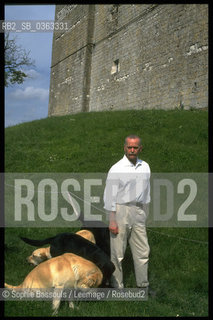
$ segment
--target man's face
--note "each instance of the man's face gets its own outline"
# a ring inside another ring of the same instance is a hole
[[[124,150],[125,154],[131,163],[132,162],[134,164],[136,163],[138,155],[142,150],[142,145],[140,143],[140,139],[136,138],[135,139],[127,138],[126,143],[124,146]]]

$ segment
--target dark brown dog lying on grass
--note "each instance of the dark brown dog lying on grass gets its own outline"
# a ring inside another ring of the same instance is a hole
[[[41,289],[54,288],[54,290],[62,290],[68,288],[95,288],[101,285],[103,277],[101,270],[92,262],[85,259],[77,255],[70,253],[66,253],[41,263],[32,270],[26,277],[22,284],[15,286],[10,285],[5,283],[5,288],[16,289]],[[53,303],[52,307],[54,311],[53,315],[57,314],[58,309],[60,304],[60,294],[56,292],[56,295],[53,294]],[[73,301],[69,303],[70,308],[74,308]]]

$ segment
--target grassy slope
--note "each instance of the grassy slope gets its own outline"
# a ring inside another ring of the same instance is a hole
[[[45,119],[12,127],[6,129],[5,146],[5,163],[7,172],[106,172],[114,162],[118,161],[123,155],[123,141],[125,136],[131,133],[136,133],[142,137],[144,149],[142,158],[150,164],[152,172],[208,172],[208,155],[207,136],[208,128],[207,113],[202,111],[153,111],[131,111],[92,113]],[[151,249],[149,271],[150,284],[157,293],[156,297],[151,298],[146,302],[86,302],[80,302],[80,310],[70,311],[66,303],[62,303],[58,316],[177,316],[206,316],[208,307],[208,253],[206,244],[181,240],[180,237],[207,241],[207,229],[198,229],[163,228],[156,231],[177,236],[172,238],[156,233],[152,229],[148,230],[149,241]],[[67,229],[34,229],[28,228],[23,230],[11,228],[6,230],[5,235],[6,244],[5,257],[5,275],[7,283],[16,284],[20,283],[31,269],[25,262],[25,258],[32,251],[32,247],[26,245],[17,240],[17,236],[21,233],[27,236],[42,238],[56,233],[70,230],[69,226]],[[5,316],[47,316],[51,314],[51,304],[47,302],[7,302],[5,308]],[[124,273],[126,287],[135,287],[135,282],[133,268],[131,255],[128,249],[124,264]],[[14,269],[14,258],[17,263]]]
[[[132,133],[140,134],[144,146],[143,157],[151,166],[152,172],[202,172],[208,170],[207,155],[208,148],[207,143],[207,113],[202,111],[154,111],[133,111],[111,112],[80,114],[61,117],[55,117],[7,128],[5,144],[6,159],[6,171],[19,172],[106,172],[123,154],[123,141],[125,136]]]

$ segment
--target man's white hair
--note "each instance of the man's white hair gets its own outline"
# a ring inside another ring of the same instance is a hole
[[[125,145],[127,144],[127,139],[139,139],[140,143],[141,146],[141,138],[139,136],[132,134],[128,136],[125,138],[124,146]]]

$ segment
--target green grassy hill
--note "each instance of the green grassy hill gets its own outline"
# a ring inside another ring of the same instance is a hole
[[[141,157],[150,164],[152,172],[208,172],[208,113],[204,111],[193,110],[189,111],[177,110],[172,111],[154,110],[141,111],[124,111],[93,113],[85,113],[60,117],[54,117],[6,128],[5,133],[5,166],[6,172],[56,172],[107,172],[111,166],[123,156],[123,148],[124,138],[129,134],[136,134],[141,136],[144,149]],[[79,310],[70,310],[67,303],[62,303],[59,312],[59,316],[90,316],[94,317],[111,316],[139,316],[143,317],[192,316],[202,317],[208,315],[208,228],[148,228],[148,237],[151,250],[149,268],[149,279],[151,288],[156,292],[156,296],[151,297],[145,302],[112,301],[94,302],[79,302]],[[65,228],[5,228],[5,282],[16,285],[21,283],[32,267],[26,264],[26,258],[34,249],[17,239],[20,234],[34,238],[42,238],[62,232],[76,231],[69,225]],[[5,306],[5,316],[27,317],[38,316],[51,316],[51,303],[46,301],[6,301]],[[135,282],[131,255],[129,247],[123,264],[125,285],[130,288],[135,287]]]
[[[151,110],[149,111],[131,111],[88,113],[59,117],[54,117],[22,124],[6,129],[5,140],[5,161],[6,171],[15,172],[106,172],[114,162],[119,160],[123,153],[123,146],[124,138],[129,134],[134,133],[141,136],[144,148],[143,157],[150,165],[153,172],[208,172],[208,114],[204,111],[173,111]]]

